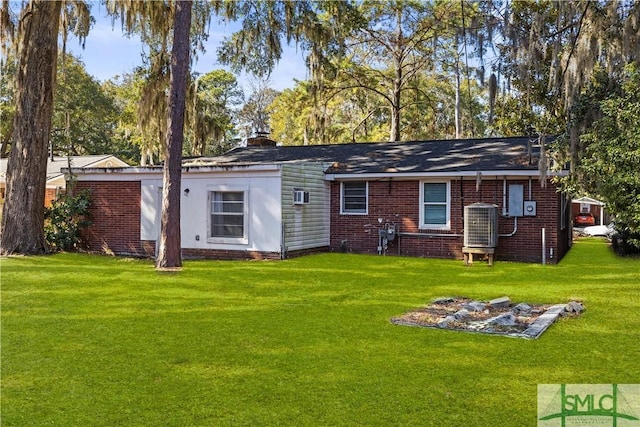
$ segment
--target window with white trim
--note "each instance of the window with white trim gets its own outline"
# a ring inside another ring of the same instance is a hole
[[[341,182],[341,214],[366,214],[368,211],[368,183],[365,181],[353,181]]]
[[[209,195],[210,209],[209,238],[224,242],[234,243],[243,241],[247,239],[246,208],[246,191],[210,191]]]
[[[421,201],[420,224],[420,228],[429,229],[450,229],[450,182],[421,182]]]

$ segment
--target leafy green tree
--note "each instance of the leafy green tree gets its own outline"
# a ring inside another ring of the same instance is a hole
[[[600,110],[594,114],[600,116],[589,131],[580,137],[586,146],[586,151],[579,168],[584,175],[585,189],[600,198],[606,203],[607,207],[620,223],[627,225],[633,232],[640,232],[640,68],[630,64],[623,76],[618,90],[611,91],[612,83],[605,78],[594,79],[589,92],[602,94],[606,91],[608,95],[594,106]],[[640,248],[640,241],[633,242]]]
[[[117,118],[112,135],[112,145],[116,147],[120,157],[130,164],[140,164],[141,160],[141,151],[144,147],[152,145],[144,141],[145,136],[138,124],[138,107],[144,81],[144,72],[141,67],[114,77],[102,83],[102,88],[106,95],[112,100],[117,111]]]
[[[344,37],[344,49],[329,57],[332,66],[323,84],[322,93],[324,98],[333,98],[339,91],[356,89],[361,92],[366,92],[372,106],[360,116],[363,123],[370,122],[370,118],[379,114],[376,110],[384,107],[389,131],[388,141],[397,141],[410,138],[402,132],[415,130],[420,124],[418,110],[436,112],[440,105],[439,93],[432,93],[430,89],[439,87],[424,84],[429,81],[429,75],[437,74],[458,89],[455,94],[460,95],[462,86],[460,79],[462,73],[460,63],[462,55],[459,48],[465,13],[470,23],[480,12],[470,4],[466,9],[454,2],[388,1],[366,1],[355,3],[359,14],[351,29]],[[458,130],[461,119],[458,114],[463,102],[459,95],[460,102],[454,103],[452,98],[444,104],[450,106]],[[458,80],[451,80],[451,69],[457,73]],[[469,134],[473,128],[474,120],[468,119]],[[469,107],[472,102],[469,98],[466,102]],[[403,119],[403,114],[413,121]]]
[[[359,19],[352,1],[223,1],[217,12],[230,20],[240,22],[241,30],[227,37],[217,53],[222,63],[230,65],[233,72],[246,71],[260,78],[268,77],[274,65],[281,58],[283,42],[294,42],[308,53],[307,62],[313,80],[304,90],[310,93],[311,98],[315,101],[333,67],[328,58],[343,49],[343,36]],[[312,125],[320,134],[319,139],[324,140],[322,123],[327,118],[321,115],[321,109],[316,108],[306,122],[317,122],[318,126],[311,124],[301,129],[304,135],[299,143],[309,142],[313,137],[309,135]]]
[[[264,132],[269,133],[271,132],[269,123],[270,119],[269,107],[280,93],[274,89],[271,88],[269,79],[260,79],[250,84],[251,92],[247,100],[239,111],[235,112],[235,118],[239,132],[244,138],[248,138],[255,132]]]
[[[243,94],[234,75],[224,70],[214,70],[191,81],[187,112],[187,136],[188,140],[186,149],[190,155],[197,156],[219,154],[232,147],[233,113],[233,107],[237,106],[242,102]]]
[[[329,98],[320,97],[321,103],[313,97],[313,83],[309,81],[300,81],[291,89],[285,89],[275,98],[269,107],[271,135],[284,145],[311,145],[331,143],[341,143],[365,140],[384,140],[388,134],[388,117],[384,108],[375,108],[372,104],[369,94],[357,88],[336,92],[333,97]],[[296,115],[290,112],[296,110]]]
[[[539,122],[548,129],[535,129],[540,132],[559,133],[568,130],[563,149],[568,155],[573,173],[579,166],[581,149],[579,135],[591,125],[589,121],[581,122],[570,116],[572,108],[588,85],[593,73],[600,67],[612,75],[618,75],[626,64],[640,62],[637,48],[639,40],[638,23],[640,19],[640,3],[632,1],[608,0],[600,1],[550,1],[528,2],[510,0],[503,3],[493,2],[484,3],[491,18],[486,21],[502,39],[497,43],[500,54],[499,66],[502,79],[521,101],[522,106],[543,119]]]
[[[111,14],[120,18],[124,28],[128,31],[136,31],[140,33],[143,40],[154,48],[150,57],[150,78],[144,88],[138,110],[140,124],[144,128],[157,130],[158,140],[164,143],[161,151],[164,157],[160,244],[156,262],[156,268],[181,268],[180,203],[181,171],[186,101],[190,64],[190,52],[192,44],[202,50],[202,41],[207,38],[205,30],[209,22],[211,9],[209,3],[201,2],[181,1],[132,2],[121,0],[113,0],[108,3],[108,9]],[[153,146],[143,148],[142,164],[146,164],[146,156]]]
[[[4,59],[0,65],[0,158],[6,158],[10,149],[13,130],[13,121],[15,113],[14,83],[10,76],[15,76],[16,70],[16,62],[13,56]]]
[[[243,95],[233,74],[223,70],[215,70],[198,77],[191,77],[187,93],[185,125],[185,140],[183,148],[183,155],[191,156],[214,155],[231,148],[233,107],[240,103]],[[121,148],[119,152],[125,152],[123,159],[130,159],[133,163],[144,162],[148,165],[154,159],[160,158],[157,139],[161,133],[158,128],[165,127],[160,118],[147,118],[145,123],[150,126],[144,128],[140,125],[141,105],[142,99],[146,91],[150,72],[145,67],[139,67],[131,72],[113,78],[103,83],[104,90],[114,101],[118,114],[118,119],[114,128],[113,144]],[[166,112],[166,102],[161,100],[161,111]],[[147,155],[140,157],[140,151],[146,151]]]
[[[161,142],[166,134],[166,116],[167,110],[166,95],[168,74],[164,72],[160,75],[154,74],[154,70],[141,66],[131,71],[112,78],[103,83],[103,89],[113,101],[118,112],[112,140],[116,146],[126,148],[126,158],[131,159],[130,163],[145,166],[155,164],[161,157]]]
[[[529,135],[533,133],[536,128],[536,122],[537,116],[529,109],[523,108],[521,99],[508,94],[504,94],[498,98],[495,105],[495,119],[489,129],[489,133],[496,135],[509,136]]]
[[[312,88],[313,82],[303,81],[296,84],[294,88],[286,89],[276,98],[269,108],[271,115],[270,123],[272,137],[286,145],[300,145],[388,140],[389,133],[389,110],[374,93],[357,87],[334,92],[331,97],[320,96],[314,100]],[[412,90],[407,90],[403,95],[403,114],[401,132],[405,140],[452,138],[456,135],[455,115],[452,106],[455,95],[455,85],[450,74],[436,75],[423,73],[412,80]],[[464,96],[461,105],[462,110],[470,112],[464,116],[468,129],[474,128],[478,132],[483,132],[484,126],[481,120],[484,107],[479,101],[481,88],[473,80],[461,82],[462,93],[472,93],[472,98]],[[297,111],[295,115],[290,114],[291,110]],[[471,92],[466,88],[471,83]]]
[[[284,145],[309,145],[308,133],[310,112],[313,106],[307,90],[309,82],[296,82],[294,88],[288,88],[283,90],[273,101],[268,108],[270,115],[270,119],[269,124],[271,137]],[[297,114],[290,114],[294,110]]]
[[[58,75],[52,125],[51,143],[54,153],[62,155],[109,154],[120,155],[111,144],[118,112],[113,101],[94,78],[87,73],[83,63],[71,54],[66,54],[63,58],[62,53],[58,61]]]
[[[49,140],[54,154],[61,155],[112,154],[129,161],[137,158],[135,145],[117,137],[116,130],[121,119],[121,111],[117,106],[113,91],[109,91],[109,84],[102,85],[88,74],[83,63],[76,57],[68,53],[58,53],[57,74],[51,132]],[[10,147],[10,141],[13,130],[13,116],[16,109],[11,76],[15,76],[15,60],[8,59],[3,65],[5,70],[0,77],[0,113],[3,117],[0,121],[0,134],[2,138],[2,149],[6,155]]]

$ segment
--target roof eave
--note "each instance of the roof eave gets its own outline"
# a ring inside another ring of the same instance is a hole
[[[418,178],[456,178],[460,177],[465,178],[477,178],[479,174],[482,177],[539,177],[541,173],[537,170],[482,170],[480,171],[448,171],[434,172],[386,173],[327,173],[324,178],[329,181],[350,180],[358,179],[359,180],[372,180],[389,179],[406,180]],[[568,175],[568,171],[563,170],[561,171],[548,171],[546,175],[549,177]]]

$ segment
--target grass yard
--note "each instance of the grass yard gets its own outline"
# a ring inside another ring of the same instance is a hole
[[[1,259],[2,303],[1,426],[209,426],[232,425],[271,426],[459,426],[535,426],[538,383],[640,383],[640,259],[617,259],[604,241],[587,238],[578,242],[558,266],[497,262],[492,269],[480,262],[466,268],[461,261],[337,254],[330,253],[274,262],[189,261],[180,273],[156,273],[151,261],[76,254]],[[531,340],[393,325],[388,319],[443,296],[464,296],[485,300],[507,295],[515,302],[561,303],[580,298],[587,308],[580,317],[560,320],[537,340]]]

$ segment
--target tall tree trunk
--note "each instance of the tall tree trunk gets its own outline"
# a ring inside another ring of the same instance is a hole
[[[454,114],[455,139],[460,139],[462,135],[461,114],[461,81],[460,60],[461,62],[460,53],[460,49],[459,42],[457,34],[454,38],[454,49],[455,53],[454,58],[454,64],[455,80],[456,84],[455,89]]]
[[[398,8],[396,12],[396,26],[395,43],[394,62],[395,72],[391,96],[391,115],[390,138],[390,142],[397,142],[401,140],[401,108],[402,110],[401,98],[403,82],[403,58],[405,54],[404,49],[404,44],[402,28],[402,9]]]
[[[0,233],[0,254],[41,254],[49,251],[44,236],[44,202],[49,141],[53,109],[53,93],[55,85],[58,44],[58,32],[62,1],[32,1],[25,8],[21,16],[19,33],[23,35],[19,49],[19,66],[16,78],[16,110],[13,127],[13,140],[7,167],[5,203]]]
[[[400,60],[396,60],[395,67],[395,76],[393,81],[393,85],[390,96],[391,106],[390,142],[399,142],[401,139],[401,119],[402,99],[401,101],[403,75],[402,64]]]
[[[457,58],[455,64],[455,75],[456,79],[455,98],[454,116],[455,124],[455,139],[460,139],[462,134],[461,125],[461,83],[459,62],[459,58]],[[457,45],[456,50],[457,52]]]
[[[184,138],[184,131],[186,96],[189,67],[190,34],[192,1],[176,1],[176,9],[174,17],[174,29],[171,62],[171,71],[169,95],[167,134],[164,166],[163,171],[163,188],[160,245],[156,268],[177,268],[182,266],[181,249],[180,212],[182,147]]]

